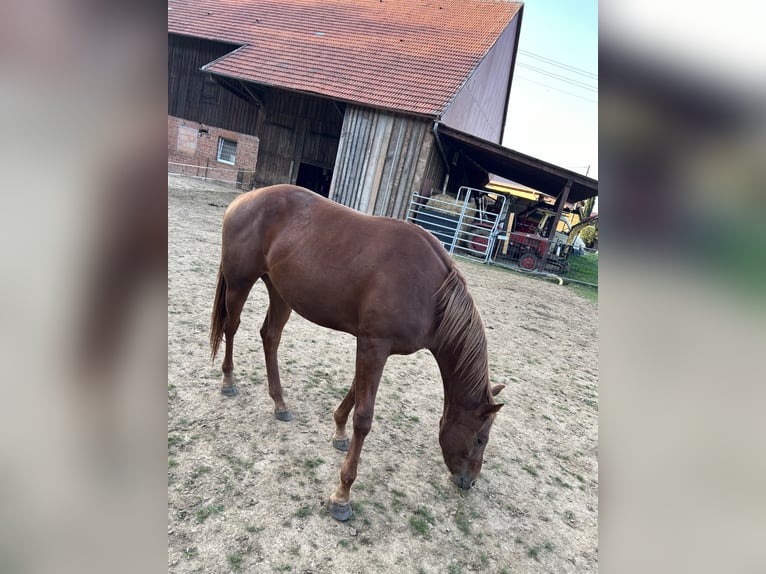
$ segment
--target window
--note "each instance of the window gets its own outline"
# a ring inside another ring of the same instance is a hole
[[[219,138],[217,160],[221,162],[233,165],[235,164],[237,143],[236,141],[230,140],[223,138]]]

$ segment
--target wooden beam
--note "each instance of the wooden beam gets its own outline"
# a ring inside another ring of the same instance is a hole
[[[548,239],[553,241],[563,209],[566,202],[573,183],[569,178],[558,196],[556,202],[557,207],[554,221],[548,234]]]

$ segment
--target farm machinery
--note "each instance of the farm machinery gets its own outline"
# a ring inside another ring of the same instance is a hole
[[[566,274],[569,270],[569,257],[573,254],[579,254],[584,246],[579,234],[584,228],[597,222],[598,216],[587,217],[574,225],[570,225],[569,220],[562,216],[553,238],[549,239],[550,226],[554,224],[555,212],[545,207],[534,206],[516,215],[512,231],[500,234],[497,238],[497,251],[494,258],[510,260],[525,271],[540,271],[558,274]]]
[[[568,219],[562,216],[552,239],[547,238],[557,213],[543,202],[536,203],[518,213],[511,213],[505,195],[461,186],[456,198],[443,193],[433,197],[414,194],[408,212],[407,219],[431,231],[442,243],[449,252],[484,260],[505,260],[526,271],[541,271],[563,275],[569,271],[569,258],[572,253],[579,254],[585,245],[579,237],[580,231],[597,220],[597,216],[586,218],[572,226]]]

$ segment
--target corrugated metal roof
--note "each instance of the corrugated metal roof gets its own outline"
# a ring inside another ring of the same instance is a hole
[[[170,33],[242,44],[242,48],[205,68],[214,73],[287,89],[318,94],[345,101],[433,116],[441,114],[520,9],[521,3],[485,0],[168,0],[168,28]]]

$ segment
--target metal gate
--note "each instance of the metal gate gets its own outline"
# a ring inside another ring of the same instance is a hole
[[[465,187],[461,187],[456,198],[430,197],[413,194],[407,212],[406,220],[419,225],[437,237],[451,254],[478,259],[484,262],[490,261],[498,232],[498,225],[504,212],[506,197],[501,194],[494,194],[492,200],[486,191]]]

